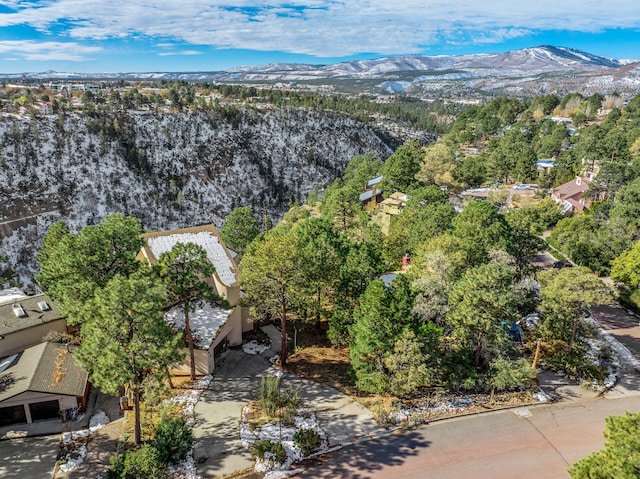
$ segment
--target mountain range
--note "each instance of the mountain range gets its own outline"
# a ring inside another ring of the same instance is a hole
[[[177,72],[69,73],[56,72],[24,73],[25,78],[35,80],[170,80],[269,83],[285,82],[331,84],[338,90],[343,89],[364,93],[383,94],[404,92],[421,96],[473,96],[479,94],[526,96],[548,93],[562,94],[575,91],[585,94],[618,92],[631,95],[640,91],[640,60],[607,58],[571,48],[545,45],[500,53],[443,56],[396,56],[323,65],[278,63],[256,66],[237,67],[225,71]],[[22,74],[0,74],[2,78],[23,78]]]

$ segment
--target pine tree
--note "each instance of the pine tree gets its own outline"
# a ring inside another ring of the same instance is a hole
[[[163,309],[165,302],[164,290],[153,283],[149,277],[137,273],[128,278],[118,275],[112,279],[102,288],[95,291],[95,296],[84,304],[88,319],[82,327],[82,343],[75,356],[78,360],[90,373],[91,382],[106,392],[114,395],[122,385],[128,384],[132,390],[135,416],[134,431],[135,444],[139,444],[141,440],[140,407],[140,400],[143,381],[148,376],[156,373],[161,374],[169,366],[181,360],[179,335],[174,334],[163,318]]]

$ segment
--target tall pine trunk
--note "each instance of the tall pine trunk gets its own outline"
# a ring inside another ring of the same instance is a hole
[[[281,309],[281,365],[284,366],[286,365],[287,353],[287,347],[286,340],[287,342],[286,323],[287,303],[286,296],[283,291],[281,293],[280,303]]]
[[[136,378],[133,385],[133,391],[134,413],[134,443],[138,446],[141,442],[141,428],[140,405],[140,389]]]
[[[475,355],[475,365],[476,369],[479,369],[481,360],[481,355],[482,341],[483,333],[479,333],[477,340],[477,343]]]
[[[195,357],[193,341],[192,335],[190,327],[189,312],[189,306],[187,303],[185,306],[185,331],[188,345],[189,349],[190,361],[190,376],[192,381],[196,379]]]
[[[286,365],[287,353],[287,345],[286,340],[287,342],[286,323],[286,312],[283,311],[281,317],[281,365],[284,366]]]

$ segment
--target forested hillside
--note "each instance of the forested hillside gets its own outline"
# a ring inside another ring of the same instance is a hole
[[[216,108],[199,112],[158,113],[127,111],[74,113],[61,111],[56,115],[15,117],[7,115],[0,118],[0,165],[2,242],[0,248],[22,281],[28,282],[35,268],[34,253],[47,229],[55,220],[64,219],[70,223],[72,230],[98,222],[109,212],[119,212],[137,217],[147,229],[183,227],[208,222],[220,225],[224,216],[236,206],[249,205],[273,219],[279,217],[292,202],[304,199],[310,190],[323,187],[341,174],[347,162],[357,154],[374,151],[383,159],[393,151],[371,128],[341,114],[292,108],[259,110],[239,108]]]
[[[616,95],[584,97],[574,94],[561,98],[546,95],[526,102],[502,97],[462,113],[447,134],[433,144],[406,143],[384,162],[371,155],[355,157],[341,179],[331,184],[318,204],[291,209],[276,227],[247,245],[241,263],[244,288],[259,313],[278,319],[283,330],[290,323],[327,321],[329,341],[336,347],[348,347],[350,367],[357,390],[373,393],[389,393],[399,397],[437,387],[485,392],[526,389],[533,382],[532,357],[548,368],[602,385],[615,375],[616,355],[598,340],[598,330],[582,316],[590,307],[611,301],[611,293],[597,276],[613,267],[612,275],[637,294],[639,258],[638,235],[640,164],[640,95],[624,105]],[[583,175],[590,186],[583,196],[592,200],[584,211],[565,217],[556,203],[548,197],[548,189]],[[551,240],[579,266],[541,271],[532,262],[537,253],[549,247],[541,235],[552,229]],[[367,181],[379,175],[383,178],[377,186],[386,198],[407,196],[393,205],[362,201],[358,196],[370,186]],[[459,199],[457,192],[481,185],[490,192],[485,201]],[[505,186],[525,182],[539,184],[536,194],[521,198],[519,191]],[[542,172],[538,168],[537,159],[552,159],[554,166]],[[411,266],[399,271],[409,257]]]

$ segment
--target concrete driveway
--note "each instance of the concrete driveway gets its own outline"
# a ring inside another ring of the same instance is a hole
[[[249,355],[240,350],[228,350],[221,355],[210,388],[204,392],[195,408],[197,419],[193,430],[194,438],[194,458],[197,464],[197,472],[204,478],[219,477],[241,470],[252,468],[254,463],[249,452],[242,448],[239,435],[239,426],[242,407],[254,398],[262,377],[276,375],[281,369],[273,366],[269,360],[275,353],[270,350],[258,355]],[[282,375],[282,386],[286,388],[292,386],[298,388],[305,404],[315,410],[321,426],[326,433],[331,445],[347,443],[362,437],[370,437],[387,432],[377,424],[369,411],[349,397],[332,388],[324,386],[290,373]]]
[[[276,369],[263,355],[249,355],[240,350],[227,350],[216,362],[217,367],[211,385],[202,395],[195,408],[196,422],[193,429],[194,443],[194,458],[197,464],[197,473],[204,478],[217,477],[252,467],[254,462],[249,452],[242,448],[239,433],[239,425],[242,407],[248,402],[254,399],[254,394],[264,376],[275,375]]]
[[[0,441],[0,477],[4,479],[51,479],[57,457],[60,434],[49,436],[17,438]]]

